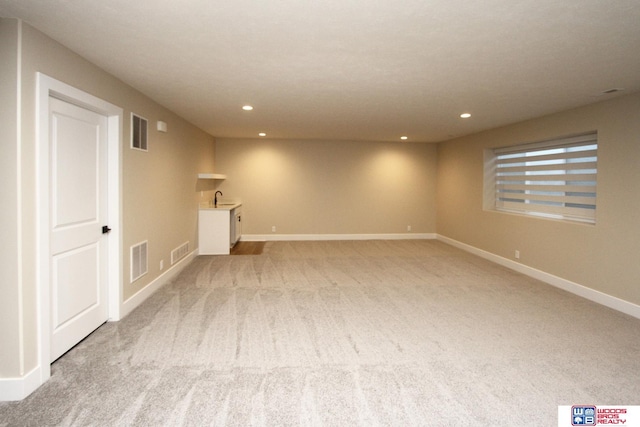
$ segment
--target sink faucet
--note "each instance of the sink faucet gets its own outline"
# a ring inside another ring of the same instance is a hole
[[[217,207],[217,195],[219,192],[222,197],[223,195],[224,194],[220,191],[216,191],[214,195],[214,207]]]

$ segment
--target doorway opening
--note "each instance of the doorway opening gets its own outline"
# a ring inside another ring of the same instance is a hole
[[[78,110],[103,116],[105,147],[102,153],[104,169],[102,191],[106,208],[98,220],[108,222],[109,233],[108,239],[100,243],[105,255],[99,263],[106,263],[104,274],[106,292],[103,297],[106,307],[107,319],[113,321],[120,319],[122,300],[121,261],[122,233],[120,208],[121,204],[120,180],[121,142],[123,119],[123,110],[119,107],[41,73],[37,73],[36,134],[37,174],[37,247],[38,331],[40,385],[50,378],[50,366],[53,355],[51,333],[55,311],[67,307],[54,299],[60,298],[52,292],[52,284],[60,274],[60,268],[67,268],[75,262],[68,257],[59,262],[52,261],[53,247],[57,244],[51,231],[52,218],[57,215],[55,204],[58,191],[66,191],[73,196],[73,181],[91,169],[80,170],[77,174],[55,177],[67,181],[68,189],[64,190],[52,186],[52,170],[65,164],[52,162],[59,154],[59,147],[52,148],[51,140],[55,137],[53,129],[61,124],[51,118],[52,103],[61,102],[70,105]],[[90,249],[91,243],[77,249],[71,249],[65,253],[79,252],[87,261],[97,259]],[[69,216],[69,226],[62,224],[61,229],[68,228],[77,221]],[[67,131],[73,134],[77,131],[71,126]],[[91,300],[92,295],[85,295],[85,302]],[[75,234],[61,240],[76,239]],[[87,209],[88,204],[84,207],[78,206],[78,210]],[[67,217],[73,211],[67,210]],[[87,159],[93,154],[88,152]],[[78,127],[82,132],[82,123]],[[82,258],[76,264],[81,265]]]

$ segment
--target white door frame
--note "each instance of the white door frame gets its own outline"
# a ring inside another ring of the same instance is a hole
[[[108,276],[108,314],[110,322],[121,318],[122,294],[122,276],[121,253],[122,249],[121,204],[121,144],[123,121],[123,109],[41,73],[37,73],[36,126],[36,146],[37,260],[37,280],[38,332],[40,385],[50,378],[50,330],[51,324],[50,265],[49,261],[50,253],[49,220],[50,216],[49,149],[49,96],[54,97],[93,111],[107,117],[108,137],[108,225],[112,230],[109,237],[108,252],[109,271]]]

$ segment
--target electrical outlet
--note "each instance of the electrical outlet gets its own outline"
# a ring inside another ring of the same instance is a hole
[[[412,229],[411,225],[408,225],[407,228],[407,232],[411,232],[412,230]]]
[[[163,270],[164,266],[164,262],[162,259],[160,262],[160,270]]]
[[[515,250],[515,254],[514,255],[516,259],[520,259],[520,252],[519,250]]]
[[[276,227],[274,224],[271,229],[272,232],[276,232]]]

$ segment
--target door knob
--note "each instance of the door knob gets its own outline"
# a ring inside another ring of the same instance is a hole
[[[111,227],[110,229],[109,227],[105,225],[105,226],[102,227],[102,234],[106,234],[110,232],[111,231]]]

